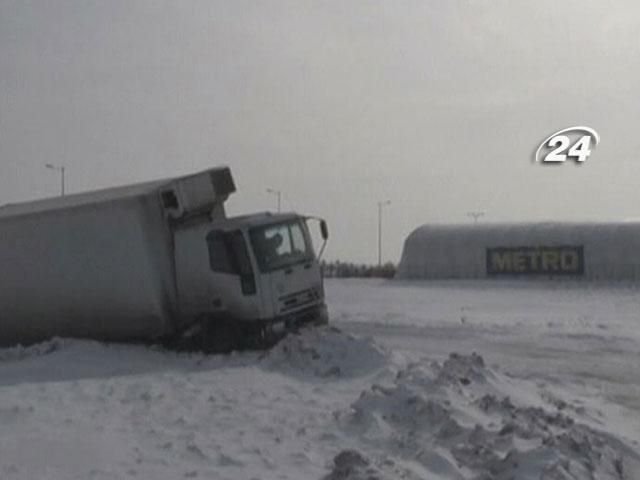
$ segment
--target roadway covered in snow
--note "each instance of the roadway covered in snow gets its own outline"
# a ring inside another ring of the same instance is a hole
[[[10,479],[119,479],[123,478],[318,479],[627,479],[640,479],[640,290],[627,287],[600,287],[583,284],[540,284],[492,282],[408,283],[330,279],[326,287],[334,325],[288,337],[269,352],[251,352],[220,356],[188,355],[129,345],[105,345],[88,341],[56,340],[31,347],[0,350],[0,477]]]

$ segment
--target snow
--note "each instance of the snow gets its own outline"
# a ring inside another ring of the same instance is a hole
[[[374,386],[354,403],[344,423],[354,428],[358,438],[378,452],[378,458],[384,458],[390,450],[401,459],[410,459],[419,464],[421,472],[429,472],[428,478],[465,478],[470,471],[472,478],[580,478],[619,479],[624,472],[639,473],[640,460],[624,443],[610,435],[589,427],[577,412],[580,405],[551,404],[525,382],[518,382],[486,367],[481,356],[474,353],[465,356],[453,353],[445,362],[428,365],[418,362],[399,372],[397,379],[391,387]],[[403,470],[396,469],[395,474],[417,473],[417,469],[404,466]],[[528,391],[530,398],[522,394]]]
[[[0,479],[119,479],[128,478],[301,479],[352,480],[363,479],[638,479],[640,474],[640,333],[637,327],[640,293],[635,287],[495,282],[410,283],[335,279],[325,284],[333,322],[328,326],[291,335],[268,352],[247,352],[213,356],[168,352],[159,348],[57,339],[37,345],[0,350]]]
[[[292,335],[287,337],[264,356],[262,364],[274,370],[279,371],[301,378],[336,378],[355,377],[376,371],[386,364],[388,353],[370,341],[345,334],[334,328],[305,331],[303,335]]]

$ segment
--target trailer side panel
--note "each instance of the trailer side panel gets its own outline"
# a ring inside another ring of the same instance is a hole
[[[176,302],[171,237],[158,203],[152,194],[38,213],[0,218],[0,344],[36,341],[55,335],[111,340],[149,339],[170,333],[174,325]]]

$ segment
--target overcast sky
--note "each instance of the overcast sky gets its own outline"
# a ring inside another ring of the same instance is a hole
[[[58,192],[58,178],[43,166],[48,162],[67,165],[69,191],[74,192],[188,173],[220,164],[231,165],[239,191],[228,201],[230,214],[273,209],[276,201],[264,189],[282,189],[284,209],[326,216],[332,232],[327,258],[376,262],[377,201],[392,200],[385,210],[385,259],[398,261],[405,236],[418,225],[429,222],[470,222],[467,211],[485,211],[482,221],[550,219],[616,219],[640,216],[640,4],[634,1],[314,1],[216,1],[104,0],[52,1],[0,0],[0,204],[50,196]],[[583,166],[544,167],[531,161],[532,151],[552,132],[573,125],[588,125],[601,133],[601,143]]]

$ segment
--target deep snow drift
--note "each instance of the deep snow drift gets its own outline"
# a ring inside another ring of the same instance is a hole
[[[467,352],[452,355],[440,363],[387,350],[370,338],[353,336],[330,326],[291,335],[269,352],[253,352],[223,356],[183,355],[156,349],[60,339],[27,348],[1,350],[0,354],[0,475],[6,479],[73,478],[114,479],[118,478],[341,479],[600,479],[638,479],[640,474],[637,446],[613,432],[597,411],[582,404],[572,393],[511,377],[487,365],[480,355]]]
[[[389,477],[503,479],[610,479],[637,478],[640,473],[640,458],[629,445],[612,435],[589,426],[591,421],[583,406],[576,402],[568,403],[531,384],[511,379],[486,367],[481,356],[452,354],[443,364],[417,362],[398,372],[395,382],[390,386],[375,385],[352,404],[350,411],[342,417],[342,424],[381,457],[379,471],[391,470]]]

